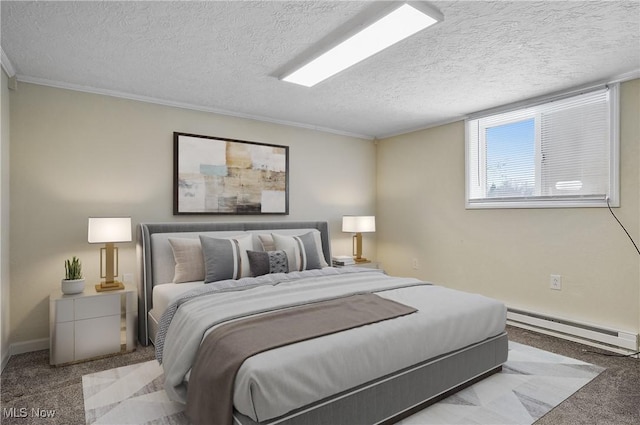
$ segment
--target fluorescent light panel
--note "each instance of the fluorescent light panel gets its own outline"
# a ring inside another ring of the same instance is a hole
[[[297,70],[281,79],[288,82],[310,87],[410,36],[438,22],[439,21],[407,4],[405,4],[387,15]]]

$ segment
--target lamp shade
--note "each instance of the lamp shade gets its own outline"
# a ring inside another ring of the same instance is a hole
[[[342,231],[345,232],[359,233],[364,232],[375,232],[375,216],[343,216],[342,227]]]
[[[131,217],[99,218],[90,217],[88,223],[88,243],[104,243],[129,242],[132,240],[131,221]]]

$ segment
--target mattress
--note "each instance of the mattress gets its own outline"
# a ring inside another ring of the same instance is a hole
[[[196,281],[192,282],[188,282],[176,284],[177,283],[169,283],[155,286],[154,289],[152,298],[153,304],[153,308],[151,311],[152,316],[159,320],[167,307],[181,295],[193,289],[204,285],[204,281]]]
[[[434,357],[471,345],[504,332],[506,309],[502,303],[482,296],[422,283],[414,279],[389,277],[378,272],[359,269],[359,273],[289,282],[283,282],[275,286],[259,287],[237,295],[232,293],[218,294],[210,297],[214,314],[225,315],[224,310],[235,311],[246,306],[238,300],[255,294],[255,305],[280,304],[282,299],[299,296],[297,286],[303,286],[308,295],[300,295],[301,299],[363,291],[373,292],[383,297],[417,308],[419,312],[407,316],[286,346],[256,355],[244,362],[237,375],[233,398],[236,410],[257,422],[277,417],[296,409]],[[168,357],[181,358],[190,356],[184,350],[180,327],[173,330],[179,336],[167,334],[167,341],[180,347],[180,352]],[[175,315],[187,315],[190,309],[200,311],[200,301],[191,301]],[[164,365],[168,381],[175,380],[175,374],[165,361]],[[191,327],[200,321],[195,316],[185,320]],[[180,394],[168,389],[168,394]],[[220,300],[213,299],[221,294]]]

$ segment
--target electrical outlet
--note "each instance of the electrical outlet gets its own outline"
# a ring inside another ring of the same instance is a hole
[[[561,275],[551,275],[550,278],[550,289],[557,290],[561,290],[562,288],[562,279]]]
[[[415,270],[419,269],[419,262],[417,258],[413,258],[412,261],[412,268]]]

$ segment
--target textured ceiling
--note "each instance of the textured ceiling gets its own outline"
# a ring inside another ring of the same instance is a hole
[[[640,1],[628,1],[434,1],[428,3],[442,12],[446,20],[309,89],[280,81],[277,76],[320,41],[388,5],[380,2],[300,1],[155,2],[1,2],[1,47],[20,80],[113,94],[183,106],[370,137],[382,137],[449,121],[473,112],[639,71],[640,67]]]

